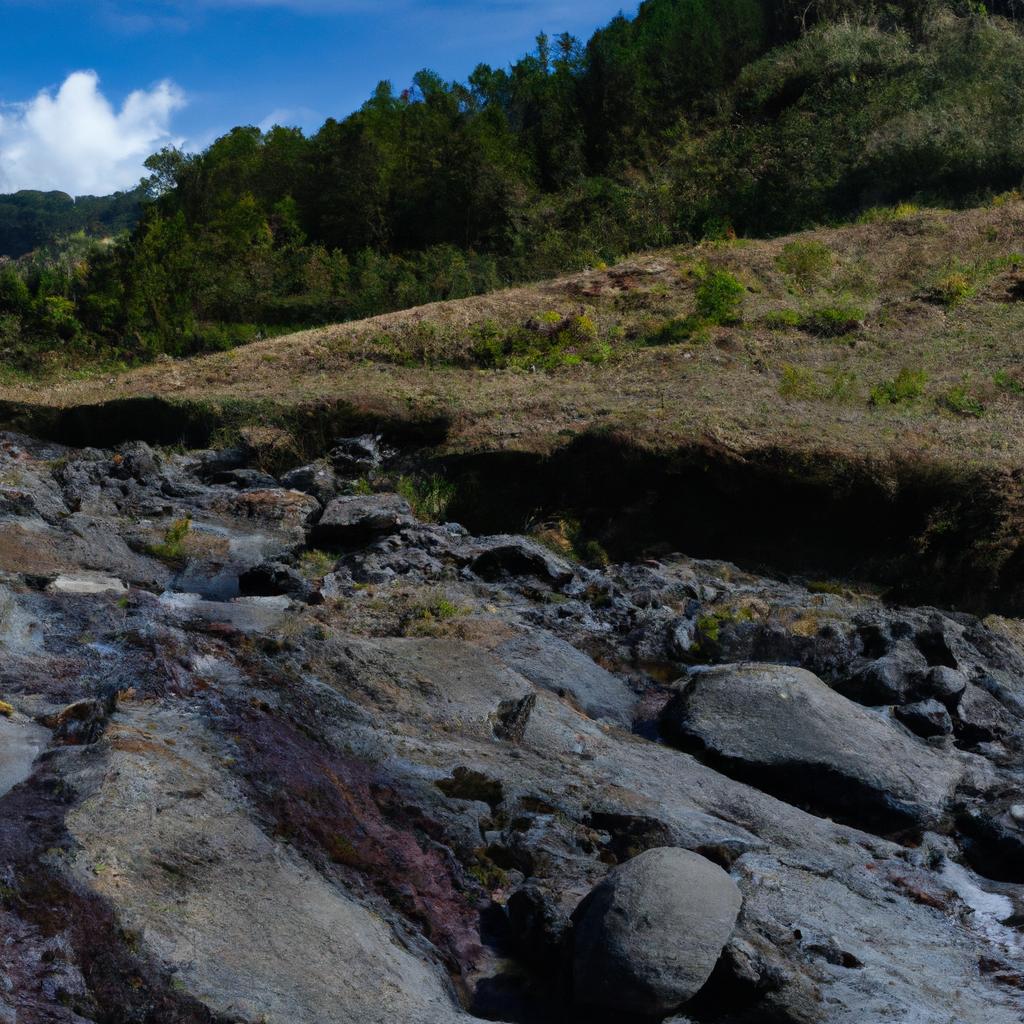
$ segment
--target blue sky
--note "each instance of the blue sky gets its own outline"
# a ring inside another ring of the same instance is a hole
[[[359,106],[382,77],[404,87],[419,68],[430,67],[448,78],[464,78],[480,60],[502,66],[531,48],[537,31],[570,31],[584,38],[620,11],[633,12],[636,0],[177,0],[141,3],[137,0],[0,0],[0,192],[29,187],[100,193],[131,185],[140,176],[143,156],[168,142],[199,148],[235,124],[289,123],[313,130],[328,116],[342,116]]]

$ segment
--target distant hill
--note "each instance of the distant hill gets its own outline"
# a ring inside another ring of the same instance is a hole
[[[141,191],[135,190],[102,197],[89,196],[75,197],[59,191],[45,192],[24,190],[13,194],[0,195],[0,256],[17,258],[51,243],[59,237],[78,232],[94,237],[108,237],[133,228],[140,217]]]

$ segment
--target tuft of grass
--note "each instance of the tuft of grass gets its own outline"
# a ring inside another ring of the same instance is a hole
[[[993,379],[996,386],[1002,390],[1018,396],[1024,396],[1024,383],[1019,378],[1004,370],[1000,370],[995,373]]]
[[[935,298],[948,308],[953,308],[973,295],[975,290],[970,278],[964,272],[954,271],[942,277],[937,283],[934,290]]]
[[[780,381],[778,387],[778,392],[781,397],[795,399],[813,399],[821,397],[822,391],[813,372],[806,368],[787,364],[783,366]]]
[[[181,562],[184,557],[184,543],[191,529],[191,518],[186,516],[173,522],[165,532],[163,542],[149,546],[148,550],[150,554],[166,562],[175,563]]]
[[[15,708],[10,704],[4,701],[0,700],[0,716],[7,718],[9,718],[13,716],[15,712]]]
[[[860,329],[867,314],[862,308],[850,304],[840,303],[814,309],[800,318],[799,325],[805,332],[822,337],[841,337]]]
[[[984,414],[985,408],[980,399],[970,393],[964,385],[957,385],[948,390],[939,400],[939,405],[958,415],[970,418],[979,418]]]
[[[424,478],[405,476],[400,477],[397,484],[397,493],[407,501],[418,518],[426,521],[437,522],[444,522],[448,509],[456,493],[455,485],[435,474]]]
[[[314,549],[304,551],[299,560],[297,568],[301,576],[309,582],[320,580],[333,571],[336,561],[336,557],[328,552]]]
[[[893,405],[907,404],[915,401],[922,396],[927,379],[927,375],[922,371],[913,371],[907,368],[902,368],[894,378],[883,382],[871,389],[869,402],[872,406],[879,407]]]
[[[776,262],[780,270],[789,277],[800,291],[809,291],[819,284],[832,270],[834,259],[832,251],[821,242],[812,240],[807,241],[795,240],[786,244],[777,258]]]
[[[770,312],[764,316],[763,321],[766,327],[772,330],[792,330],[799,329],[803,318],[796,310],[788,309],[783,309]]]

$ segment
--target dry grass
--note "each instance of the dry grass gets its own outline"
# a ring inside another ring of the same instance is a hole
[[[941,459],[959,464],[1014,466],[1024,464],[1024,260],[1017,268],[1012,254],[1024,250],[1024,204],[1009,204],[960,213],[921,212],[894,221],[815,231],[772,241],[716,243],[642,255],[613,268],[455,302],[436,304],[367,320],[263,341],[229,353],[150,366],[117,377],[1,388],[0,398],[66,407],[146,394],[175,399],[260,399],[292,404],[338,399],[384,415],[445,415],[453,424],[445,450],[500,449],[549,450],[586,429],[612,428],[659,449],[704,439],[740,452],[768,444],[860,456]],[[471,349],[481,324],[515,331],[551,312],[591,318],[614,356],[601,366],[582,363],[552,371],[474,369]],[[726,269],[746,285],[741,324],[697,326],[688,340],[668,345],[646,343],[671,321],[694,316],[699,270]],[[872,392],[904,370],[924,375],[923,394],[914,400],[871,403]],[[824,310],[857,312],[858,327],[838,338],[802,329]],[[794,277],[793,244],[815,243],[809,256],[815,272]],[[818,259],[823,245],[833,258]]]

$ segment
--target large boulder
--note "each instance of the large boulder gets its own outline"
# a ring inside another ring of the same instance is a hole
[[[625,1013],[662,1018],[693,997],[707,981],[734,928],[743,899],[736,884],[722,868],[694,853],[673,847],[648,850],[617,868],[591,891],[574,913],[572,972],[575,1002]]]
[[[870,711],[836,693],[808,671],[778,665],[746,664],[717,667],[694,675],[683,690],[673,698],[662,713],[662,729],[668,740],[686,749],[705,753],[719,768],[772,794],[869,830],[885,832],[935,824],[942,815],[962,773],[956,758],[935,750],[898,729],[880,713]]]
[[[402,528],[414,525],[416,521],[409,504],[397,494],[374,494],[339,497],[329,503],[311,533],[310,540],[313,545],[325,547],[352,547],[367,543],[375,538],[398,532]]]

